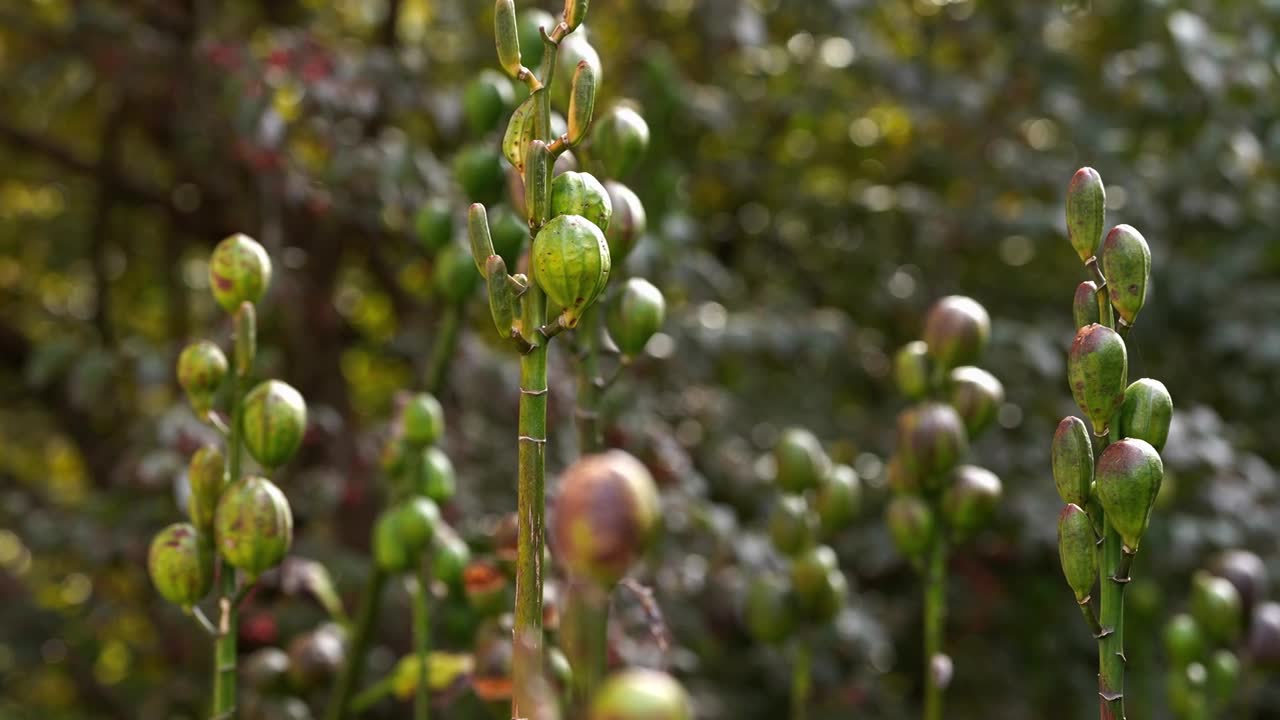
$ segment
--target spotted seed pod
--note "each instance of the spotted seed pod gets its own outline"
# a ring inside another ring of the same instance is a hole
[[[665,319],[665,300],[660,290],[644,278],[629,278],[623,285],[617,296],[608,308],[607,325],[610,337],[624,356],[633,357],[641,354],[649,341],[661,328]]]
[[[1220,707],[1226,706],[1234,698],[1239,687],[1242,674],[1241,664],[1234,652],[1224,648],[1219,648],[1210,655],[1206,664],[1209,692],[1214,704]]]
[[[1085,167],[1078,170],[1072,178],[1067,192],[1066,215],[1069,240],[1083,263],[1095,255],[1105,225],[1105,191],[1100,175],[1092,167]]]
[[[278,487],[263,477],[248,476],[228,486],[219,500],[215,521],[217,547],[223,558],[231,565],[254,577],[279,564],[291,547],[293,524],[291,511],[288,501]]]
[[[431,556],[432,566],[432,577],[450,587],[461,587],[465,569],[471,562],[470,550],[465,541],[448,525],[441,524],[434,536],[433,548]]]
[[[414,234],[418,242],[427,253],[433,254],[443,248],[452,240],[454,233],[453,211],[450,203],[442,197],[435,197],[424,203],[414,216]]]
[[[646,152],[650,141],[650,131],[646,122],[630,102],[623,102],[613,106],[597,121],[593,137],[595,152],[603,162],[609,177],[622,178],[633,169]]]
[[[1110,293],[1111,304],[1125,324],[1132,326],[1145,303],[1151,268],[1151,255],[1146,241],[1138,231],[1130,226],[1121,224],[1110,231],[1103,243],[1099,259]]]
[[[148,570],[153,583],[160,595],[168,601],[188,610],[208,593],[212,583],[213,573],[213,556],[202,545],[195,527],[187,523],[175,523],[166,527],[155,536],[150,546],[148,558]]]
[[[571,465],[562,476],[551,529],[557,559],[571,575],[611,587],[619,581],[647,548],[658,526],[659,498],[652,476],[642,463],[623,451],[614,450],[584,457]]]
[[[861,505],[861,481],[855,470],[847,465],[839,464],[833,466],[820,484],[814,503],[820,522],[822,532],[831,535],[846,529],[857,516]]]
[[[451,461],[445,452],[438,447],[430,446],[421,450],[421,473],[416,484],[417,494],[427,498],[437,503],[444,503],[455,497],[457,486],[456,471]]]
[[[947,370],[962,365],[973,364],[982,356],[990,339],[990,317],[983,306],[971,298],[963,296],[947,296],[937,301],[931,308],[926,317],[923,335],[930,357]]]
[[[193,454],[188,467],[188,482],[190,489],[188,500],[188,515],[195,527],[206,537],[212,538],[214,519],[218,500],[227,482],[224,457],[220,449],[213,445],[207,445],[200,448]]]
[[[899,413],[897,424],[897,456],[903,464],[905,471],[918,479],[923,489],[930,492],[941,491],[946,476],[957,464],[967,450],[968,440],[963,421],[954,408],[946,404],[926,401]]]
[[[1101,322],[1097,300],[1098,285],[1092,281],[1084,281],[1077,286],[1073,300],[1073,317],[1077,331],[1085,326]]]
[[[394,524],[395,534],[401,546],[413,558],[418,557],[431,543],[436,529],[442,522],[439,510],[433,501],[425,497],[413,497],[402,502],[393,508],[396,517]]]
[[[1128,380],[1127,352],[1124,342],[1116,332],[1103,325],[1093,324],[1080,329],[1076,335],[1068,356],[1068,373],[1073,397],[1087,418],[1091,421],[1096,435],[1106,434],[1111,418],[1121,409]]]
[[[1088,602],[1098,575],[1098,564],[1096,538],[1091,521],[1086,512],[1077,504],[1068,504],[1061,513],[1058,520],[1058,544],[1061,565],[1068,584],[1072,589],[1079,604]]]
[[[259,384],[245,396],[242,426],[245,444],[253,457],[264,467],[274,469],[289,461],[301,446],[306,427],[307,411],[304,399],[292,386],[277,380],[268,380]]]
[[[203,416],[209,412],[212,406],[214,395],[220,387],[228,371],[228,361],[226,356],[218,346],[208,341],[200,341],[186,346],[179,357],[177,368],[178,381],[183,388],[193,408],[198,415]]]
[[[790,636],[796,625],[795,599],[787,582],[777,575],[767,574],[757,576],[752,580],[747,594],[744,611],[746,625],[753,638],[760,642],[770,644],[779,643]]]
[[[463,303],[472,295],[480,281],[480,277],[474,270],[474,265],[469,252],[458,244],[448,243],[438,254],[435,260],[432,284],[435,291],[449,304],[458,305]]]
[[[1092,444],[1085,423],[1074,415],[1062,419],[1055,432],[1051,449],[1052,471],[1057,490],[1064,502],[1084,506],[1088,503],[1094,474],[1094,461]]]
[[[788,493],[800,493],[817,487],[830,470],[830,461],[818,439],[808,430],[801,428],[788,428],[781,433],[773,452],[776,470],[775,479],[780,489]]]
[[[891,537],[899,551],[909,559],[919,559],[932,541],[936,526],[934,515],[927,502],[914,494],[901,494],[894,497],[889,503],[886,510],[886,523]]]
[[[1242,605],[1240,596],[1234,585],[1225,579],[1214,576],[1204,571],[1199,571],[1193,576],[1190,599],[1190,612],[1207,636],[1217,644],[1228,646],[1234,644],[1240,636],[1243,625]]]
[[[686,692],[675,679],[665,673],[649,669],[633,668],[616,673],[606,680],[590,703],[589,720],[690,720],[694,717],[691,702]]]
[[[237,310],[244,301],[255,305],[261,300],[270,282],[272,270],[270,258],[261,244],[244,234],[238,233],[224,239],[215,247],[209,262],[209,282],[215,299],[229,313]]]
[[[1136,553],[1141,539],[1149,524],[1151,511],[1163,479],[1163,466],[1159,455],[1151,445],[1142,440],[1126,439],[1109,445],[1099,458],[1096,469],[1096,491],[1108,522],[1119,533],[1128,552]]]
[[[1162,451],[1167,440],[1173,413],[1173,404],[1167,389],[1163,383],[1149,378],[1143,378],[1129,385],[1125,392],[1121,409],[1120,424],[1120,431],[1123,437],[1140,439],[1149,442],[1158,452]]]
[[[1166,652],[1174,667],[1184,667],[1202,657],[1206,648],[1206,641],[1200,626],[1190,614],[1180,613],[1171,618],[1166,625],[1164,632],[1164,643]]]
[[[963,542],[971,538],[989,522],[999,504],[1002,494],[1002,484],[998,477],[988,469],[973,465],[959,465],[952,471],[942,497],[941,510],[946,526],[954,541]]]
[[[606,237],[611,257],[620,264],[626,259],[646,230],[647,218],[645,209],[639,198],[630,188],[616,181],[608,180],[604,184],[611,201],[612,215]]]
[[[613,211],[610,197],[603,185],[591,173],[579,172],[566,172],[554,178],[551,188],[551,216],[568,215],[584,216],[603,232],[607,231]]]
[[[796,608],[801,619],[818,624],[828,622],[843,606],[848,591],[847,580],[839,569],[835,553],[829,546],[821,545],[806,550],[792,561],[790,571],[792,594],[796,602]]]
[[[576,146],[584,139],[591,126],[596,96],[597,84],[594,66],[586,60],[582,60],[577,65],[572,78],[572,90],[569,103],[566,138],[571,146]]]
[[[1247,645],[1250,659],[1255,666],[1272,670],[1280,667],[1280,603],[1272,602],[1264,602],[1256,607],[1250,622],[1250,630]]]
[[[411,395],[400,412],[400,426],[404,441],[412,447],[421,447],[435,443],[442,437],[445,429],[445,420],[443,408],[439,402],[432,394],[423,392]]]
[[[964,422],[968,437],[975,438],[996,419],[997,413],[1004,400],[1004,389],[999,380],[986,370],[972,366],[961,366],[952,370],[949,377],[950,382],[949,401],[959,414]]]
[[[315,629],[295,636],[288,646],[289,666],[289,675],[295,687],[302,689],[312,689],[322,687],[334,679],[341,668],[346,656],[346,644],[341,630],[333,625],[326,624]]]
[[[793,555],[800,553],[816,541],[819,525],[819,518],[810,508],[804,498],[796,496],[783,496],[775,504],[770,518],[769,527],[770,538],[776,548],[784,554]]]
[[[1267,596],[1268,582],[1266,566],[1258,555],[1244,549],[1235,549],[1222,552],[1210,563],[1210,569],[1213,574],[1229,581],[1235,586],[1240,596],[1243,616],[1247,622],[1252,616],[1253,608]]]
[[[533,262],[535,278],[550,300],[563,308],[561,316],[566,327],[575,327],[582,314],[592,305],[607,283],[611,265],[608,244],[597,226],[582,216],[574,215],[560,215],[545,224],[536,236],[533,248]]]

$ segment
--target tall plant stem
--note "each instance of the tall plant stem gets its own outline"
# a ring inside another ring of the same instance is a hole
[[[805,720],[812,689],[811,650],[806,638],[802,637],[797,639],[795,646],[793,665],[791,695],[791,720]]]
[[[346,716],[353,694],[362,681],[364,666],[383,592],[389,575],[377,565],[373,564],[364,590],[358,615],[352,635],[352,642],[347,662],[343,666],[325,716],[327,720],[340,720]]]
[[[573,672],[571,698],[575,716],[584,715],[587,707],[607,669],[607,636],[609,601],[609,590],[589,580],[575,578],[570,581],[567,588],[561,635],[561,643]]]
[[[1123,594],[1128,578],[1115,577],[1122,561],[1122,545],[1119,533],[1108,525],[1104,538],[1101,586],[1100,621],[1102,628],[1102,636],[1099,640],[1099,708],[1101,720],[1124,720],[1124,682],[1125,662],[1123,632]]]
[[[943,680],[935,670],[934,657],[941,655],[946,613],[946,542],[940,535],[932,540],[926,561],[925,591],[923,624],[924,630],[924,667],[925,687],[924,720],[940,720],[943,716]]]
[[[446,308],[440,322],[430,361],[425,373],[425,384],[427,391],[435,395],[439,395],[447,379],[448,370],[455,352],[462,320],[465,313],[465,304],[456,302]]]
[[[602,390],[600,372],[600,324],[601,308],[598,302],[594,307],[588,309],[580,321],[577,333],[583,344],[582,357],[578,369],[578,393],[575,414],[578,429],[580,453],[586,454],[600,451],[604,446],[600,409]]]
[[[429,720],[430,708],[429,667],[430,641],[430,603],[429,592],[431,580],[430,565],[424,557],[420,558],[417,585],[413,594],[413,630],[415,651],[418,659],[418,676],[415,694],[414,720]]]

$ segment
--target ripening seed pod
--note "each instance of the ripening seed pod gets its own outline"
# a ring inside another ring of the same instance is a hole
[[[831,535],[846,529],[856,517],[861,505],[861,481],[855,470],[847,465],[839,464],[832,467],[820,484],[814,503],[819,517],[822,532]]]
[[[288,646],[289,668],[289,675],[295,686],[301,689],[312,689],[322,687],[335,678],[343,663],[346,655],[346,644],[341,630],[333,625],[326,624],[315,629],[295,636]]]
[[[218,500],[227,482],[224,456],[219,448],[213,445],[207,445],[200,448],[193,454],[188,467],[188,482],[190,489],[188,500],[188,515],[192,523],[203,536],[211,539],[213,535],[213,525]]]
[[[788,493],[800,493],[817,487],[830,470],[830,461],[817,437],[804,428],[787,428],[780,435],[773,451],[775,466],[775,481],[781,490]]]
[[[569,32],[576,30],[582,23],[585,19],[589,4],[588,0],[566,0],[564,8],[564,20],[568,27]]]
[[[1096,491],[1108,522],[1120,534],[1126,551],[1131,554],[1137,552],[1141,538],[1149,524],[1151,511],[1163,479],[1163,466],[1159,455],[1151,445],[1142,440],[1125,439],[1109,445],[1099,458],[1096,468]]]
[[[208,414],[212,406],[214,395],[221,385],[228,371],[228,361],[222,350],[212,342],[200,341],[186,346],[179,356],[177,367],[177,374],[179,383],[186,393],[190,403],[197,414],[203,417]]]
[[[254,651],[245,657],[240,666],[240,672],[247,686],[258,694],[276,694],[288,690],[289,668],[289,655],[278,647],[267,646]]]
[[[231,565],[243,571],[252,578],[279,564],[289,550],[292,540],[292,516],[288,501],[278,487],[265,478],[254,476],[247,476],[229,486],[223,493],[218,504],[215,522],[217,546],[222,557]]]
[[[1250,628],[1247,646],[1250,659],[1255,666],[1269,670],[1280,668],[1280,603],[1272,602],[1264,602],[1257,606],[1250,621]]]
[[[608,194],[603,185],[590,173],[567,172],[554,178],[551,188],[551,216],[579,215],[590,221],[603,232],[607,230],[612,214],[612,205]]]
[[[477,136],[485,134],[496,128],[503,115],[515,105],[515,94],[509,79],[490,69],[484,69],[469,82],[463,94],[463,111],[470,131]]]
[[[608,308],[607,323],[609,335],[624,357],[632,357],[642,354],[649,340],[661,329],[665,318],[665,300],[660,290],[644,278],[628,278]]]
[[[658,524],[659,496],[652,475],[642,463],[624,451],[613,450],[603,453],[585,456],[568,467],[562,476],[551,529],[557,560],[572,576],[592,580],[604,587],[614,586],[649,546]]]
[[[1098,564],[1096,538],[1091,521],[1085,511],[1077,504],[1068,504],[1061,513],[1058,520],[1058,540],[1060,560],[1064,575],[1079,604],[1088,602],[1098,575]]]
[[[1082,507],[1087,505],[1093,483],[1094,463],[1092,444],[1085,423],[1076,416],[1068,416],[1061,421],[1054,434],[1051,449],[1052,472],[1059,495],[1067,503],[1073,503]]]
[[[209,592],[213,576],[213,555],[202,547],[196,528],[188,523],[174,523],[161,530],[154,538],[150,546],[148,558],[148,570],[153,583],[162,597],[187,611]]]
[[[566,327],[575,327],[580,317],[594,302],[606,285],[610,270],[610,256],[607,241],[597,226],[582,216],[574,215],[559,215],[545,224],[535,238],[533,249],[533,263],[535,279],[551,301],[562,307],[561,317]]]
[[[1128,380],[1127,352],[1124,342],[1116,332],[1103,325],[1093,324],[1080,329],[1075,336],[1068,358],[1068,374],[1074,399],[1093,426],[1095,434],[1102,435],[1107,432],[1111,418],[1121,409]]]
[[[234,312],[245,302],[256,304],[262,299],[270,282],[272,269],[270,258],[261,244],[244,234],[236,233],[224,239],[215,248],[209,260],[209,279],[212,292],[218,303],[229,313]]]
[[[623,262],[645,232],[647,223],[647,216],[643,205],[637,195],[629,188],[619,182],[608,180],[604,184],[610,198],[613,211],[606,237],[612,259],[619,263]]]
[[[1151,267],[1151,256],[1147,242],[1137,230],[1128,225],[1115,226],[1108,234],[1102,245],[1099,260],[1110,291],[1110,301],[1117,313],[1127,325],[1132,326],[1145,302]]]
[[[1164,629],[1164,641],[1166,652],[1173,667],[1184,667],[1202,657],[1206,648],[1206,642],[1199,625],[1191,615],[1184,613],[1179,613],[1170,619]]]
[[[614,674],[606,680],[592,700],[588,720],[692,720],[694,716],[689,696],[676,680],[666,673],[650,669],[632,668]]]
[[[836,555],[829,546],[820,545],[808,548],[792,560],[790,571],[792,595],[796,602],[797,613],[804,620],[821,623],[830,620],[843,604],[847,589],[847,582],[839,569]]]
[[[437,442],[443,435],[445,427],[445,420],[443,408],[437,399],[430,393],[421,392],[411,395],[400,412],[400,421],[402,437],[409,446],[420,448]]]
[[[990,338],[990,317],[983,306],[970,297],[952,295],[942,298],[933,305],[926,316],[923,337],[931,358],[947,370],[962,365],[974,364],[985,350]]]
[[[582,60],[577,65],[573,75],[567,122],[567,136],[570,146],[576,146],[584,139],[591,126],[596,96],[597,84],[594,67],[587,60]]]
[[[1004,389],[999,380],[986,370],[972,366],[961,366],[952,370],[949,377],[950,382],[949,401],[959,414],[964,422],[968,438],[975,438],[995,420],[997,412],[1004,401]]]
[[[438,447],[430,446],[421,450],[421,473],[416,483],[416,493],[437,503],[445,503],[452,499],[456,493],[457,485],[456,472],[453,464],[445,452]]]
[[[900,458],[895,454],[889,460],[885,467],[885,473],[889,488],[896,494],[914,494],[920,492],[920,485],[918,477],[906,471],[905,467]]]
[[[1073,317],[1077,331],[1088,325],[1100,323],[1101,319],[1099,312],[1097,297],[1098,285],[1092,281],[1084,281],[1077,286],[1073,300]]]
[[[507,73],[514,78],[518,76],[522,68],[520,42],[517,20],[513,0],[497,0],[495,8],[495,30],[496,46],[500,64]]]
[[[448,304],[459,305],[465,302],[475,290],[480,280],[478,274],[474,272],[472,260],[468,251],[459,245],[450,243],[436,257],[433,275],[433,288]]]
[[[262,466],[272,469],[279,467],[292,458],[302,443],[307,421],[307,409],[303,397],[288,384],[277,380],[268,380],[259,384],[245,396],[242,427],[245,445],[253,456]]]
[[[439,509],[433,501],[425,497],[413,497],[398,504],[393,510],[396,516],[393,525],[397,539],[402,548],[412,557],[416,558],[430,545],[436,529],[442,523]]]
[[[1233,584],[1236,588],[1241,600],[1242,617],[1247,621],[1251,620],[1253,608],[1267,596],[1268,579],[1265,565],[1259,556],[1249,551],[1241,549],[1223,551],[1211,562],[1210,569],[1215,576],[1224,578]]]
[[[482,616],[491,617],[500,614],[507,606],[507,591],[509,587],[508,579],[496,564],[482,560],[476,560],[469,563],[463,572],[463,589],[469,605]]]
[[[506,179],[502,153],[486,144],[468,145],[460,150],[455,157],[452,165],[453,175],[461,187],[466,201],[489,205],[500,201],[505,189]]]
[[[899,494],[890,501],[886,510],[886,522],[891,537],[899,551],[909,559],[918,559],[928,547],[933,538],[936,523],[933,512],[926,501],[913,494]]]
[[[1172,400],[1165,385],[1159,381],[1148,378],[1143,378],[1129,385],[1125,392],[1120,415],[1120,432],[1123,437],[1140,439],[1149,442],[1158,452],[1162,451],[1167,440],[1173,412]]]
[[[921,399],[929,392],[930,374],[928,347],[924,341],[917,340],[909,343],[899,349],[894,358],[894,377],[899,390],[907,397],[913,400]]]
[[[790,636],[796,624],[795,601],[788,584],[782,577],[771,574],[756,576],[751,582],[747,595],[744,609],[745,623],[752,637],[759,642],[771,644],[780,642]]]
[[[969,539],[989,522],[999,504],[1002,493],[1002,484],[998,477],[988,469],[973,465],[959,465],[952,471],[942,498],[941,510],[946,526],[954,541],[963,542]]]
[[[1211,654],[1206,665],[1210,695],[1214,704],[1220,707],[1226,706],[1234,697],[1239,687],[1242,673],[1240,661],[1232,651],[1220,647]]]
[[[454,231],[453,213],[450,203],[442,197],[433,197],[421,206],[414,217],[414,233],[418,242],[427,253],[433,254],[443,248],[452,240]]]
[[[514,111],[509,119],[501,144],[502,153],[516,172],[507,178],[507,190],[512,196],[510,202],[524,214],[527,209],[525,198],[524,172],[527,152],[532,141],[538,138],[538,128],[537,121],[541,98],[535,93],[526,98]]]
[[[968,442],[964,424],[956,410],[949,405],[935,402],[924,402],[902,411],[897,419],[897,457],[901,459],[905,471],[919,479],[922,488],[930,492],[941,490],[946,476],[957,464],[966,451]]]
[[[819,520],[816,514],[811,510],[803,497],[793,496],[783,496],[777,501],[770,516],[769,533],[772,542],[777,549],[787,555],[796,555],[810,546],[816,541],[819,525]]]
[[[449,525],[441,524],[434,536],[432,556],[432,577],[452,588],[460,587],[463,581],[465,568],[469,565],[471,560],[469,547]]]
[[[1085,167],[1078,170],[1073,176],[1067,192],[1066,215],[1068,234],[1072,246],[1082,261],[1086,262],[1095,255],[1105,225],[1105,191],[1100,175],[1092,167]]]
[[[623,102],[613,106],[597,123],[593,138],[593,147],[604,164],[609,177],[622,178],[633,169],[646,152],[650,141],[650,131],[646,122],[630,102]]]
[[[1234,585],[1225,579],[1214,576],[1204,571],[1198,571],[1192,578],[1190,602],[1190,612],[1211,640],[1220,645],[1229,646],[1235,643],[1239,637],[1243,626],[1243,620],[1240,596]]]

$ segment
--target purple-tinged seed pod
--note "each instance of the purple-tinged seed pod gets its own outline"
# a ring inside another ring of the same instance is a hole
[[[1111,418],[1120,410],[1128,382],[1127,350],[1118,333],[1103,325],[1093,324],[1080,329],[1075,336],[1068,357],[1068,375],[1073,396],[1080,408],[1092,423],[1095,434],[1102,435],[1108,430]]]
[[[961,296],[947,296],[937,301],[931,308],[926,316],[923,337],[931,357],[946,370],[962,365],[973,365],[981,357],[989,341],[991,329],[989,315],[984,307],[972,298]]]

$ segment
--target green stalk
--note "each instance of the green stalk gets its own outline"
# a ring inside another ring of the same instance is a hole
[[[934,538],[928,552],[925,583],[924,614],[924,665],[925,691],[924,720],[940,720],[943,716],[943,689],[933,668],[933,657],[941,654],[946,612],[946,542],[940,535]]]
[[[561,636],[561,643],[573,672],[571,694],[571,703],[578,714],[584,714],[587,707],[607,669],[607,628],[609,604],[609,590],[589,580],[573,579],[567,586]]]
[[[575,413],[578,429],[580,454],[599,452],[604,446],[600,406],[602,391],[600,385],[600,330],[601,306],[598,300],[594,307],[588,309],[580,320],[577,334],[584,342],[583,354],[578,369],[577,407]]]
[[[418,680],[416,686],[414,720],[429,720],[430,710],[429,674],[430,634],[430,600],[428,595],[431,580],[429,564],[421,557],[416,589],[413,595],[413,629],[415,650],[418,660]]]
[[[353,706],[352,696],[362,680],[365,660],[367,655],[382,595],[389,575],[377,565],[373,564],[363,594],[358,617],[353,631],[351,648],[348,655],[349,661],[343,665],[333,697],[328,706],[325,716],[327,720],[340,720],[347,716],[348,708]]]
[[[447,306],[437,331],[437,336],[425,375],[425,385],[428,391],[434,395],[439,395],[447,378],[447,372],[456,349],[461,322],[465,312],[465,305],[461,302]]]
[[[796,641],[792,675],[791,712],[791,720],[805,720],[812,688],[811,663],[811,649],[806,639],[802,637]]]

